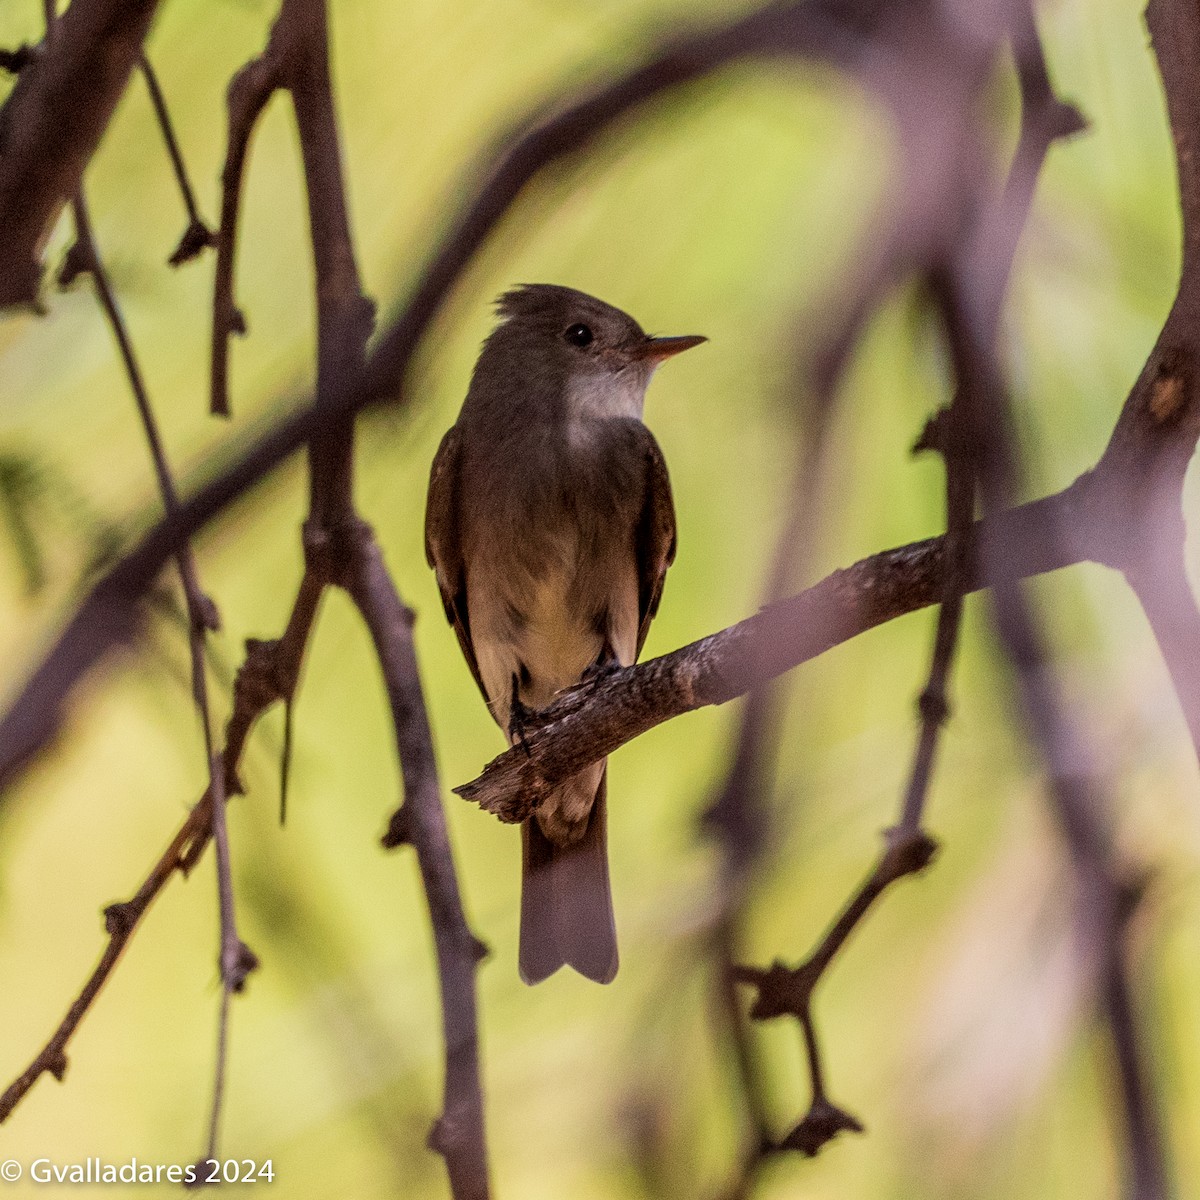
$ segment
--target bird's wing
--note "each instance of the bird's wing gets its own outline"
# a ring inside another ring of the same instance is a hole
[[[453,626],[465,658],[485,701],[489,703],[472,642],[468,616],[465,564],[463,558],[460,527],[459,494],[461,434],[457,426],[453,426],[445,434],[433,461],[427,499],[425,530],[426,559],[434,571],[448,621]]]
[[[676,554],[676,521],[668,472],[662,452],[649,429],[639,424],[644,451],[646,468],[643,505],[636,533],[636,542],[639,588],[639,624],[637,650],[639,656],[652,621],[658,610],[666,573]]]

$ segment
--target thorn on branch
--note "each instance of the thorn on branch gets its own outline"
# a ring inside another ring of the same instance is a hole
[[[1047,129],[1052,140],[1066,139],[1089,131],[1091,122],[1075,104],[1055,98],[1046,112]]]
[[[196,258],[206,249],[217,245],[216,235],[200,217],[194,217],[190,221],[175,249],[168,260],[169,265],[176,268]],[[241,329],[235,331],[245,333],[244,320]]]
[[[913,830],[901,824],[884,831],[886,850],[877,870],[881,888],[907,875],[920,873],[928,867],[936,856],[939,846],[937,841],[921,829]]]
[[[381,838],[381,845],[387,849],[393,849],[405,845],[412,844],[412,834],[410,814],[407,804],[402,804],[391,816],[387,830]]]
[[[14,50],[0,49],[0,69],[14,75],[18,74],[36,60],[39,54],[36,47],[23,43]]]
[[[217,238],[200,217],[189,177],[163,92],[154,69],[147,55],[143,51],[139,63],[172,165],[188,217],[188,225],[176,249],[168,260],[169,266],[176,267],[196,257],[207,247],[216,247]]]
[[[353,330],[353,337],[361,344],[365,346],[375,332],[377,320],[377,305],[373,298],[359,293],[354,302],[355,307],[354,324],[357,328]]]
[[[69,288],[82,274],[95,274],[95,260],[86,244],[76,239],[69,248],[63,260],[56,278],[57,285],[61,291]]]
[[[950,421],[950,407],[943,407],[928,419],[921,433],[911,448],[911,453],[915,455],[928,451],[934,451],[945,457],[947,453],[948,435],[948,428]]]
[[[917,706],[919,715],[924,723],[937,726],[945,724],[950,714],[950,707],[944,695],[936,690],[928,687],[923,690],[918,699]]]
[[[206,592],[196,589],[191,598],[194,603],[194,615],[197,632],[219,632],[221,628],[221,620],[218,607],[211,597]]]
[[[787,966],[777,959],[767,970],[735,964],[731,973],[735,981],[756,987],[759,993],[750,1010],[751,1019],[761,1021],[786,1016],[800,1017],[807,1009],[816,980],[807,963],[795,969]]]
[[[779,1149],[798,1151],[807,1157],[815,1157],[824,1146],[843,1132],[864,1133],[866,1128],[857,1118],[821,1096],[814,1100],[806,1115],[779,1144]]]
[[[453,1152],[453,1136],[448,1119],[443,1115],[433,1120],[427,1139],[427,1147],[445,1159],[450,1157]]]
[[[103,911],[105,928],[107,934],[112,938],[123,938],[127,936],[137,921],[139,914],[131,902],[126,901],[109,904]]]
[[[68,1066],[68,1058],[63,1050],[56,1048],[47,1053],[44,1059],[44,1069],[50,1073],[59,1083],[63,1082]]]
[[[239,939],[232,954],[223,957],[222,970],[223,979],[228,989],[235,993],[241,993],[244,989],[248,976],[260,967],[260,960],[245,942]]]

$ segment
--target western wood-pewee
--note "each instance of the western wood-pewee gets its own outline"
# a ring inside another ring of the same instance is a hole
[[[426,552],[464,655],[494,718],[515,745],[529,711],[548,706],[557,693],[609,667],[634,663],[660,601],[665,574],[675,554],[675,517],[666,465],[656,441],[641,420],[647,384],[661,360],[705,341],[701,336],[650,338],[629,315],[583,292],[537,283],[512,289],[497,302],[501,320],[482,348],[460,416],[444,437],[432,466],[426,516]],[[598,983],[613,979],[618,961],[606,852],[606,761],[598,762],[560,785],[523,825],[523,864],[519,963],[522,979],[535,984],[566,963]]]

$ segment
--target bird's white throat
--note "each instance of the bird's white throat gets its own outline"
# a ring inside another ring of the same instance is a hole
[[[642,419],[647,385],[649,381],[645,373],[630,369],[617,374],[581,374],[569,378],[566,394],[568,433],[573,443],[589,441],[594,433],[595,422],[617,418]]]

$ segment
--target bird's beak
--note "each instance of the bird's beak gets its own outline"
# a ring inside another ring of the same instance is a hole
[[[657,363],[707,341],[706,337],[698,335],[672,337],[651,337],[633,350],[631,355],[636,359],[643,359]]]

